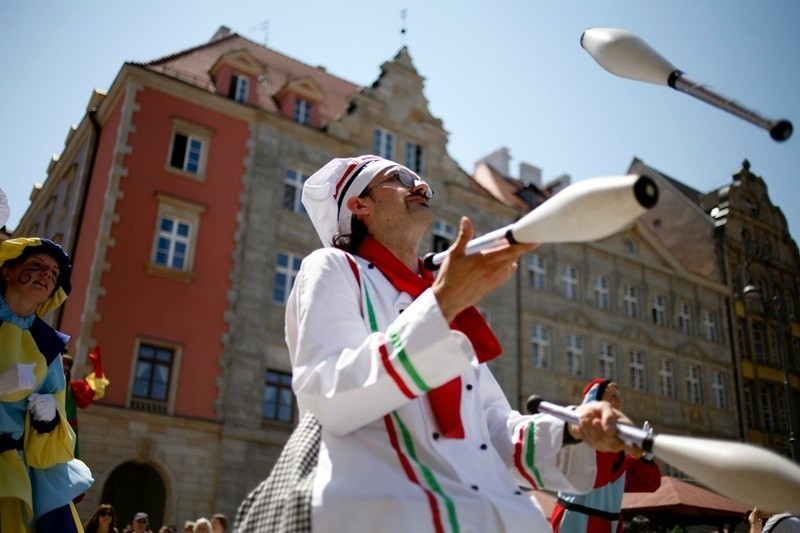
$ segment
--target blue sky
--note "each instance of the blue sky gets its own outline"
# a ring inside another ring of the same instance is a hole
[[[510,148],[514,175],[522,161],[541,167],[545,180],[566,173],[574,180],[624,173],[634,157],[704,192],[727,184],[747,157],[752,171],[764,178],[773,201],[783,209],[795,239],[800,238],[800,163],[800,132],[782,144],[769,139],[768,132],[670,88],[618,78],[606,72],[579,46],[580,35],[589,27],[617,27],[636,33],[694,80],[705,83],[771,119],[787,118],[800,128],[800,2],[789,0],[562,1],[380,0],[296,0],[292,2],[151,0],[124,2],[88,0],[66,2],[10,0],[0,3],[0,70],[3,80],[0,101],[0,186],[8,196],[12,213],[8,226],[14,228],[29,204],[28,198],[34,183],[44,181],[51,156],[62,151],[69,127],[81,120],[93,88],[107,90],[125,61],[146,62],[207,41],[221,25],[309,64],[325,66],[330,72],[359,85],[369,85],[378,77],[380,67],[405,44],[420,74],[426,78],[425,91],[432,112],[450,133],[449,152],[464,169],[471,172],[474,162],[502,145]],[[401,11],[405,9],[406,35],[400,35]]]

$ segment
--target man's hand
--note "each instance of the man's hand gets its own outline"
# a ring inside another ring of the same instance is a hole
[[[440,271],[433,285],[433,292],[448,323],[453,321],[460,312],[469,307],[476,305],[481,299],[507,281],[517,269],[517,261],[520,256],[535,249],[537,245],[529,244],[502,245],[495,248],[468,255],[465,252],[467,244],[474,234],[471,222],[467,217],[461,217],[459,233],[443,263]]]
[[[0,396],[3,396],[22,391],[30,391],[34,389],[35,385],[35,377],[34,373],[35,363],[15,363],[0,374]]]
[[[612,408],[608,402],[602,401],[596,401],[578,406],[575,411],[579,418],[580,424],[568,424],[567,428],[573,438],[581,440],[599,451],[608,452],[620,451],[625,448],[625,444],[617,437],[615,427],[617,423],[633,424],[622,412]]]

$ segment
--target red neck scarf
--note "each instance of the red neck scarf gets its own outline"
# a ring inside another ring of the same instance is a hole
[[[377,267],[396,289],[409,294],[415,299],[431,286],[434,280],[434,275],[420,264],[421,277],[413,272],[393,254],[373,238],[367,237],[356,253]],[[449,382],[427,393],[438,426],[443,435],[450,438],[464,438],[465,434],[460,415],[460,402],[462,390],[461,378],[455,378]],[[501,345],[478,310],[474,306],[460,312],[449,326],[453,329],[460,331],[468,337],[477,355],[479,362],[484,363],[500,355],[502,351]]]

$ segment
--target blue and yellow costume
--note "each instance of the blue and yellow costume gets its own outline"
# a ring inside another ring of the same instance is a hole
[[[82,531],[72,500],[87,491],[93,480],[89,468],[74,456],[75,436],[65,416],[65,397],[66,383],[60,354],[70,337],[55,330],[40,318],[62,304],[70,290],[70,265],[68,256],[59,246],[46,239],[32,238],[19,238],[0,242],[0,267],[23,256],[44,253],[54,258],[59,264],[60,271],[55,292],[30,315],[23,318],[10,309],[5,300],[5,285],[0,296],[0,374],[17,363],[33,365],[35,381],[33,390],[22,390],[0,395],[0,530],[4,533],[34,531]],[[54,419],[49,422],[36,421],[28,409],[28,398],[33,393],[54,395],[57,413]]]

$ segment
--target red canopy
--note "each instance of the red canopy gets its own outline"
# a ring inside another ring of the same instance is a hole
[[[683,524],[716,524],[746,522],[750,507],[693,484],[668,476],[662,476],[660,489],[652,493],[625,493],[623,497],[622,510],[624,519],[628,520],[637,515],[644,515],[657,522],[666,521]]]

